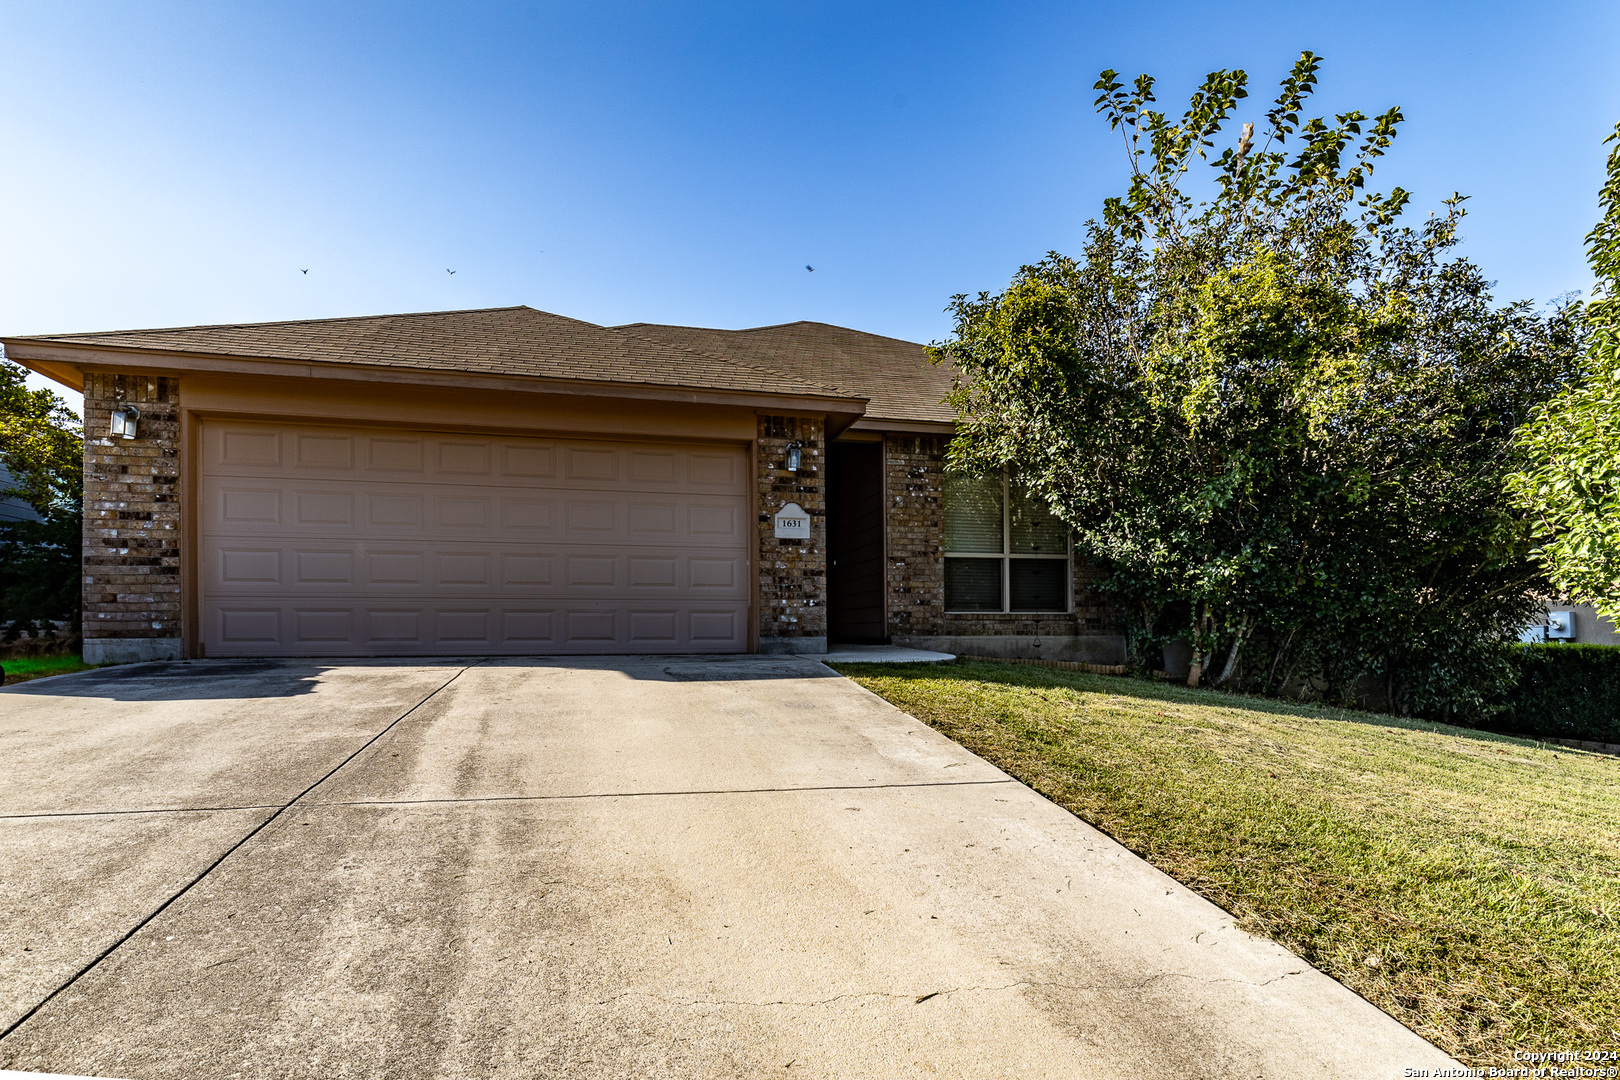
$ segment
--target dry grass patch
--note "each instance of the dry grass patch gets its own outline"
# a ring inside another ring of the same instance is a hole
[[[843,673],[1017,777],[1232,913],[1241,925],[1286,946],[1472,1066],[1511,1065],[1513,1050],[1620,1049],[1620,760],[1457,728],[1063,671],[986,663],[942,665],[838,665]]]

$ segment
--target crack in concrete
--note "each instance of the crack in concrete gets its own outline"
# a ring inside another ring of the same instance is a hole
[[[304,809],[386,806],[422,806],[491,803],[688,796],[787,793],[810,793],[828,791],[855,791],[1010,784],[1016,782],[1008,778],[982,780],[898,782],[878,784],[834,785],[732,789],[705,789],[635,792],[580,793],[547,795],[508,795],[407,799],[385,799],[306,801],[301,804]],[[0,820],[85,817],[127,815],[200,813],[247,810],[274,810],[282,808],[282,803],[165,808],[150,808],[77,811],[0,812]]]
[[[1167,978],[1181,978],[1207,985],[1230,983],[1258,988],[1304,973],[1304,969],[1288,971],[1261,981],[1225,977],[1211,978],[1173,971],[1159,971],[1133,982],[1067,983],[1028,980],[1019,980],[1001,985],[981,985],[948,988],[924,993],[884,991],[851,992],[817,1000],[788,1000],[750,1001],[730,999],[695,999],[673,998],[637,990],[623,991],[595,1002],[600,1006],[628,997],[639,997],[681,1007],[712,1006],[728,1006],[752,1008],[790,1007],[817,1008],[852,999],[871,998],[908,999],[919,1005],[936,998],[969,993],[994,993],[1020,989],[1054,989],[1070,991],[1131,991],[1144,989],[1153,983]]]

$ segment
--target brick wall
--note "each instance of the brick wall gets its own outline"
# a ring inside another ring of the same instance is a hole
[[[940,556],[943,532],[943,457],[946,440],[937,436],[888,435],[885,440],[885,525],[887,537],[886,574],[889,635],[937,634],[944,610],[943,560]]]
[[[85,446],[83,584],[85,657],[90,663],[178,658],[181,654],[179,423],[177,379],[129,374],[87,373],[84,391]],[[109,437],[110,415],[124,402],[135,406],[140,412],[136,439]]]
[[[1108,606],[1085,587],[1097,574],[1079,559],[1073,565],[1074,611],[1063,614],[953,614],[945,611],[943,539],[944,438],[891,434],[885,439],[886,477],[887,581],[890,637],[897,642],[959,648],[948,640],[991,635],[1005,638],[1008,655],[1056,653],[1050,644],[1040,645],[1023,639],[1066,638],[1064,657],[1111,663],[1124,646]]]
[[[826,611],[825,423],[818,419],[760,415],[758,423],[759,541],[759,648],[761,652],[826,652]],[[810,539],[777,539],[774,534],[774,515],[788,502],[797,502],[811,517]],[[801,443],[801,465],[797,472],[789,472],[784,465],[789,442]]]

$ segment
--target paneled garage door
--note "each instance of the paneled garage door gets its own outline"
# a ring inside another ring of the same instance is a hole
[[[748,471],[741,447],[598,442],[216,421],[202,426],[200,528],[202,640],[207,656],[292,655],[504,654],[743,651],[748,643]]]

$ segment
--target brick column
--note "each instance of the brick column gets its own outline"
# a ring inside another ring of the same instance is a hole
[[[177,379],[131,374],[87,373],[84,390],[84,458],[83,640],[85,661],[94,663],[174,659],[182,656],[180,581],[179,415]],[[109,436],[110,414],[126,402],[140,411],[136,437],[131,440]]]
[[[825,428],[824,420],[761,415],[758,422],[759,542],[759,652],[764,653],[823,653],[827,651],[826,600]],[[797,502],[811,517],[810,539],[775,538],[774,515],[788,502]],[[784,465],[789,442],[801,443],[801,465],[797,472],[789,472]]]
[[[885,440],[887,561],[885,570],[888,595],[888,634],[893,637],[939,634],[944,610],[943,519],[943,465],[946,440],[941,437],[890,434]]]

